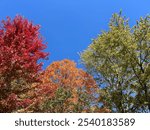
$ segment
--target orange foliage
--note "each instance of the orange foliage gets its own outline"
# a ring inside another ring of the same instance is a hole
[[[43,83],[49,83],[53,82],[55,85],[64,87],[77,88],[85,86],[88,88],[95,88],[96,86],[95,82],[91,76],[82,70],[77,68],[76,69],[76,64],[72,61],[65,59],[65,60],[54,62],[49,66],[48,66],[43,75]]]
[[[97,88],[96,84],[92,76],[85,72],[81,69],[76,68],[76,64],[72,61],[65,59],[66,60],[58,61],[54,62],[49,66],[47,68],[44,72],[42,76],[42,80],[43,84],[52,84],[48,87],[51,87],[52,90],[56,90],[57,88],[62,87],[67,89],[71,89],[73,91],[74,99],[71,99],[75,102],[77,101],[77,97],[76,93],[77,89],[81,88],[82,89],[84,87],[87,93],[91,94],[95,92]]]
[[[97,93],[98,88],[95,81],[92,76],[87,73],[81,69],[77,68],[75,63],[72,61],[65,59],[65,60],[53,62],[52,64],[47,67],[47,69],[40,74],[41,83],[36,84],[36,83],[32,85],[34,91],[33,91],[28,94],[34,98],[34,103],[28,108],[24,111],[23,109],[23,112],[71,112],[109,112],[109,110],[104,108],[100,109],[102,108],[96,107],[98,106],[93,107],[89,104],[93,103],[97,103],[95,104],[98,105],[98,100],[95,96]],[[47,107],[46,101],[50,103],[49,104],[53,103],[52,107],[51,105]],[[65,94],[67,93],[71,93],[71,96],[66,96]],[[43,106],[46,106],[46,108],[45,110]],[[59,93],[57,93],[59,89],[60,89]],[[63,98],[62,100],[59,98]]]

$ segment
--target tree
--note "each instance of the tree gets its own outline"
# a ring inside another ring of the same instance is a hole
[[[20,16],[16,16],[12,21],[10,17],[7,17],[7,20],[3,20],[0,26],[0,112],[11,112],[15,111],[20,108],[28,106],[32,101],[32,100],[27,98],[25,94],[25,93],[29,91],[32,83],[39,81],[38,76],[37,76],[39,71],[41,70],[42,62],[38,62],[39,59],[44,59],[47,57],[48,53],[43,52],[47,45],[43,44],[43,40],[39,32],[40,26],[38,25],[33,25],[33,23],[28,21],[28,20]]]
[[[92,44],[81,54],[81,58],[82,62],[85,66],[90,74],[93,75],[100,87],[100,90],[99,90],[101,97],[99,101],[103,100],[105,102],[102,104],[114,112],[150,112],[150,17],[141,18],[133,28],[129,28],[128,20],[120,14],[114,14],[110,22],[109,26],[109,30],[107,32],[103,32],[97,38],[93,40]]]
[[[36,93],[40,93],[38,99],[41,99],[40,104],[39,102],[30,108],[29,110],[33,110],[35,112],[93,112],[94,110],[92,111],[91,106],[95,107],[95,110],[101,109],[95,106],[98,106],[96,94],[98,89],[96,83],[93,78],[92,76],[80,69],[76,68],[76,64],[72,61],[65,59],[65,60],[53,62],[50,66],[48,66],[46,70],[42,73],[41,74],[42,83],[35,86],[39,86]]]

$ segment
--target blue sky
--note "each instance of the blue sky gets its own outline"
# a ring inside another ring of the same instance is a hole
[[[124,15],[130,18],[130,26],[134,25],[141,16],[145,16],[150,13],[150,1],[148,0],[91,0],[0,0],[0,20],[4,19],[8,16],[13,17],[19,14],[31,20],[36,24],[41,24],[41,33],[44,37],[46,42],[48,42],[48,47],[45,51],[50,52],[49,60],[45,62],[44,68],[54,61],[61,60],[67,58],[73,60],[78,63],[80,59],[78,53],[82,51],[87,48],[87,46],[91,43],[91,39],[96,38],[98,34],[100,34],[101,30],[108,30],[108,23],[113,13],[118,12],[122,9]]]

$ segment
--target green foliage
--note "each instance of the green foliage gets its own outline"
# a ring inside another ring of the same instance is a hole
[[[39,106],[40,110],[40,112],[46,112],[55,113],[59,113],[70,112],[68,113],[77,112],[82,112],[88,109],[89,112],[90,110],[89,111],[90,107],[90,102],[89,102],[87,94],[83,94],[85,93],[79,91],[77,95],[76,95],[77,97],[75,97],[72,91],[68,89],[61,87],[59,87],[56,91],[53,97],[51,98],[46,98],[45,96],[45,101],[43,101],[43,103]],[[71,100],[75,98],[76,99],[78,97],[77,102],[74,102],[74,100]]]
[[[145,18],[141,18],[133,28],[130,28],[127,20],[120,14],[114,14],[110,22],[109,27],[109,31],[103,32],[99,35],[97,39],[93,40],[93,42],[81,55],[82,62],[85,66],[87,68],[88,72],[92,74],[100,87],[100,91],[99,92],[102,97],[99,101],[104,101],[103,105],[110,109],[114,112],[150,112],[150,53],[150,17],[148,16]]]
[[[69,109],[68,109],[71,104],[68,103],[68,99],[71,98],[71,92],[68,90],[63,89],[65,88],[58,88],[56,92],[55,91],[55,96],[53,98],[49,99],[48,99],[42,104],[43,108],[43,110],[41,111],[45,112],[49,112],[53,113],[51,112],[56,113],[69,112]]]

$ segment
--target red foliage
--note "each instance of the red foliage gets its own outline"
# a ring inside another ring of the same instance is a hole
[[[12,75],[12,73],[17,72],[18,75],[19,73],[19,76],[24,76],[26,72],[29,72],[27,76],[26,74],[26,78],[29,78],[29,80],[33,78],[41,68],[42,63],[37,64],[37,61],[42,58],[46,58],[46,57],[48,54],[44,52],[41,51],[46,48],[45,44],[42,43],[42,39],[40,35],[39,34],[39,25],[34,25],[26,19],[20,16],[16,16],[14,20],[13,21],[8,17],[6,21],[2,21],[2,24],[0,30],[0,73],[2,74],[4,73],[9,74],[7,73],[11,74],[11,78],[16,78],[16,76]]]
[[[28,99],[21,100],[23,101],[18,101],[17,104],[18,107],[25,108],[29,106],[29,105],[33,103],[33,101],[32,100],[27,98]]]
[[[18,89],[16,90],[12,84],[13,80],[14,81],[21,83],[20,78],[29,84],[38,80],[37,75],[37,74],[41,69],[42,64],[41,62],[37,63],[39,59],[45,59],[47,56],[49,54],[42,51],[47,47],[45,46],[47,45],[43,44],[43,40],[39,32],[40,26],[38,25],[33,25],[33,23],[28,21],[28,20],[20,16],[16,16],[13,21],[11,18],[7,17],[7,20],[2,22],[0,26],[0,103],[3,99],[5,100],[6,98],[6,102],[9,98],[8,98],[13,92],[16,96],[21,92],[19,91],[18,93]],[[23,88],[20,90],[23,91]]]

